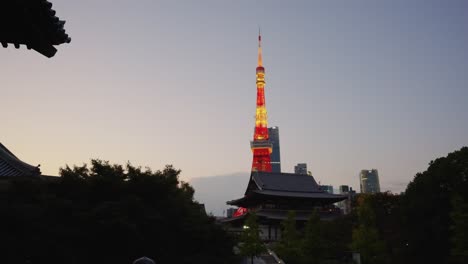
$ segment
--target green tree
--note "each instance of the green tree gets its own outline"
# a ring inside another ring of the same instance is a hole
[[[460,196],[463,201],[468,201],[468,181],[467,177],[468,173],[468,147],[464,147],[459,150],[449,154],[445,157],[438,158],[430,162],[426,171],[417,174],[407,187],[402,201],[404,221],[404,233],[407,237],[407,241],[408,247],[406,257],[410,263],[448,263],[453,245],[451,242],[451,228],[454,220],[450,213],[454,211],[453,207],[452,198],[456,195]]]
[[[454,195],[452,202],[452,208],[451,218],[453,223],[451,228],[452,238],[452,242],[451,257],[453,263],[460,263],[460,264],[468,262],[468,204],[464,201],[460,195]]]
[[[365,196],[366,202],[370,207],[375,216],[375,225],[378,231],[379,238],[384,241],[386,250],[386,255],[391,262],[401,263],[405,263],[406,242],[405,233],[402,227],[403,223],[403,219],[401,201],[402,196],[393,194],[389,192],[382,192],[384,193],[366,194]]]
[[[320,239],[322,250],[320,254],[322,259],[337,259],[344,260],[350,255],[345,252],[349,252],[349,246],[352,241],[352,232],[353,224],[356,218],[354,213],[349,215],[342,216],[332,220],[322,221],[320,223]]]
[[[360,202],[358,209],[358,224],[357,228],[353,229],[352,238],[351,249],[356,252],[360,253],[362,262],[364,264],[376,264],[385,263],[385,247],[384,242],[380,240],[378,231],[376,225],[376,219],[375,214],[372,209],[368,196],[362,196]]]
[[[2,238],[9,242],[2,247],[0,263],[47,263],[51,264],[66,263],[86,263],[91,264],[106,263],[127,264],[136,258],[145,255],[164,263],[184,264],[193,263],[237,263],[232,250],[234,242],[223,229],[215,223],[215,219],[206,215],[199,204],[193,199],[194,189],[178,179],[180,171],[169,166],[157,171],[135,167],[130,164],[122,165],[111,164],[106,161],[92,160],[90,165],[67,167],[60,169],[61,178],[23,178],[15,179],[5,188],[0,188],[0,225],[9,227],[2,231]]]
[[[290,211],[286,219],[281,223],[282,227],[281,239],[280,240],[276,247],[276,251],[281,258],[287,263],[295,264],[296,263],[300,263],[303,258],[301,240],[298,232],[296,226],[296,216],[295,211]]]
[[[306,224],[302,246],[302,254],[304,258],[303,262],[312,264],[319,263],[323,259],[324,255],[324,244],[326,243],[322,238],[323,235],[321,231],[322,228],[319,216],[316,210],[310,217]]]
[[[266,248],[260,237],[260,233],[259,226],[257,220],[256,214],[254,212],[250,212],[246,220],[243,233],[241,234],[239,248],[241,256],[251,257],[251,263],[253,263],[253,258],[258,255],[266,251]]]

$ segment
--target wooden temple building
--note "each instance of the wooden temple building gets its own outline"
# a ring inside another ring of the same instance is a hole
[[[41,176],[41,172],[39,166],[33,166],[24,162],[19,159],[9,150],[2,144],[0,142],[0,180],[9,179],[19,177],[37,177]]]
[[[54,46],[66,43],[70,43],[71,39],[65,31],[64,27],[65,21],[59,19],[56,15],[56,11],[52,9],[52,4],[46,0],[7,0],[5,1],[0,1],[0,43],[6,49],[10,43],[17,49],[21,45],[25,45],[27,49],[32,49],[40,53],[49,58],[54,56],[57,50]]]
[[[279,240],[281,236],[281,222],[287,218],[289,211],[295,211],[296,215],[296,223],[300,229],[310,217],[314,210],[318,210],[321,219],[330,219],[339,216],[342,212],[332,204],[344,200],[346,196],[327,193],[321,190],[313,177],[309,175],[282,173],[260,172],[256,171],[251,173],[247,188],[244,197],[227,202],[227,204],[246,209],[244,214],[227,218],[222,221],[232,231],[237,232],[241,232],[246,218],[248,214],[254,212],[257,216],[260,226],[262,239],[269,241]]]

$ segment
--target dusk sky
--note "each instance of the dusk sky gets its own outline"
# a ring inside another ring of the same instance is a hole
[[[262,27],[263,57],[266,74],[266,100],[270,126],[279,126],[283,172],[292,172],[295,164],[305,162],[318,182],[334,185],[348,184],[359,190],[358,174],[361,169],[378,168],[382,190],[403,191],[416,173],[425,170],[429,161],[468,145],[468,1],[246,1],[179,1],[53,0],[54,8],[72,39],[72,43],[59,46],[56,56],[50,59],[24,47],[0,49],[1,128],[0,141],[22,160],[34,165],[41,164],[42,174],[57,175],[60,167],[88,162],[94,158],[158,169],[169,163],[182,170],[181,179],[188,182],[201,177],[238,175],[241,184],[229,184],[230,191],[242,196],[248,180],[252,159],[249,142],[253,136],[256,94],[255,77],[258,26]]]

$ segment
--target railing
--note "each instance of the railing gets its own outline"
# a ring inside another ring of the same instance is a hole
[[[268,246],[269,245],[266,245],[267,251],[267,253],[275,259],[276,263],[281,264],[285,264],[285,262],[278,257],[275,252],[271,250]]]

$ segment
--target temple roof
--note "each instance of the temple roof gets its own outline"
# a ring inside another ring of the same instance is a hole
[[[312,176],[308,175],[297,174],[287,173],[277,173],[257,172],[253,172],[251,177],[256,184],[259,190],[265,191],[269,190],[270,191],[312,193],[322,193],[318,185]]]
[[[346,199],[347,196],[331,194],[320,190],[318,185],[313,177],[309,175],[294,174],[288,173],[278,173],[256,172],[252,172],[247,189],[245,193],[244,197],[227,202],[226,204],[247,207],[267,199],[280,200],[286,198],[292,200],[312,200],[321,204],[327,204],[337,202]]]
[[[0,2],[0,42],[4,48],[8,47],[8,43],[13,44],[17,49],[21,45],[25,45],[29,49],[33,49],[47,57],[53,57],[58,50],[53,46],[65,43],[69,43],[71,39],[65,32],[64,26],[65,22],[61,20],[55,15],[56,11],[52,9],[52,3],[45,0],[8,0]]]
[[[2,144],[0,142],[0,177],[5,177],[28,176],[37,176],[41,175],[40,169],[37,167],[28,164],[20,160]]]

